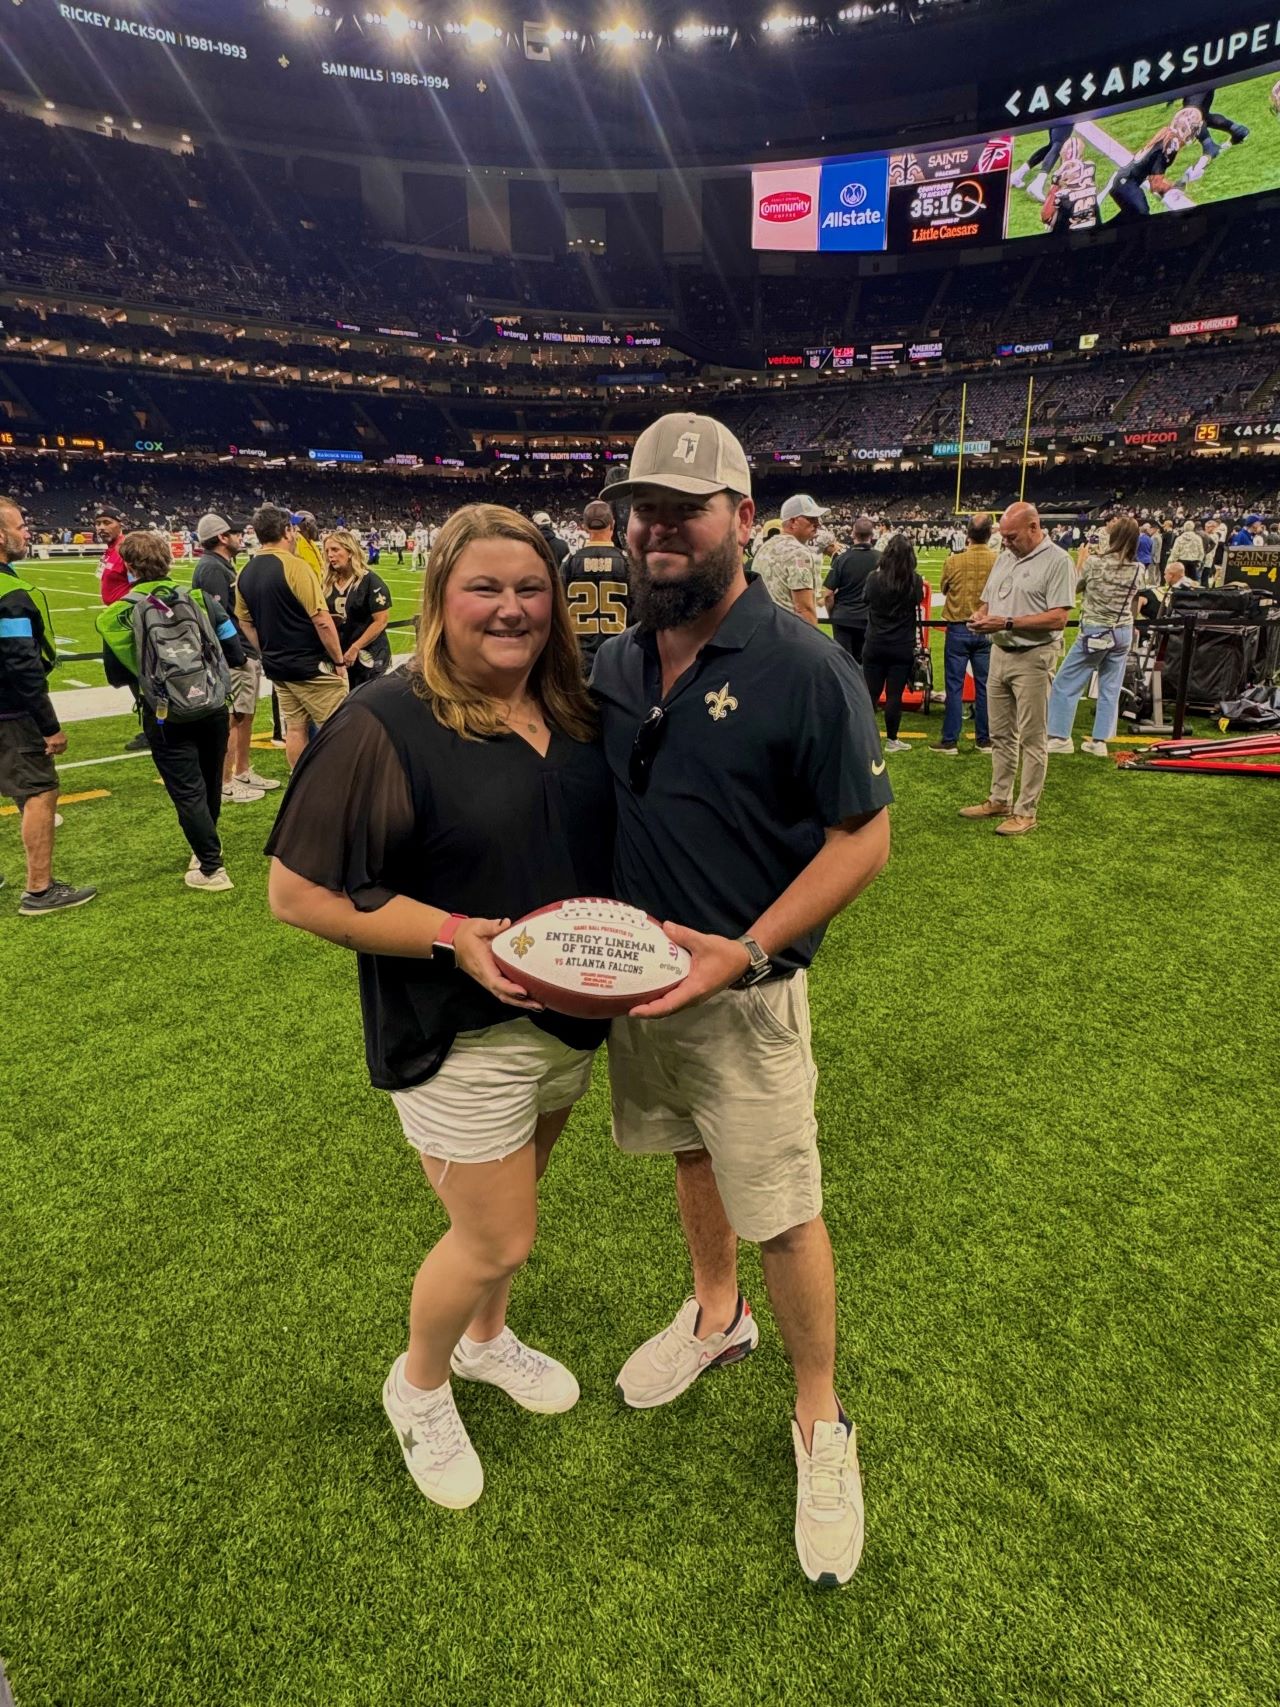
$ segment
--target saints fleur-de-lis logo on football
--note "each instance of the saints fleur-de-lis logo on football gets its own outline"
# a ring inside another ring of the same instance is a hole
[[[522,929],[518,935],[510,939],[510,948],[517,958],[523,960],[535,945],[533,937],[529,935],[527,929]]]
[[[729,684],[727,680],[718,691],[706,693],[704,701],[709,709],[709,714],[713,720],[720,721],[725,719],[731,711],[736,711],[739,707],[739,701],[729,692]]]

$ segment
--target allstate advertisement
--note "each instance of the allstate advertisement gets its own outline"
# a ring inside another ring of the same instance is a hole
[[[820,180],[818,246],[820,251],[882,251],[885,245],[888,186],[888,161],[882,156],[822,167]]]

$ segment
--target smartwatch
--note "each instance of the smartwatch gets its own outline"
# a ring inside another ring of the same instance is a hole
[[[444,950],[448,959],[452,961],[455,959],[454,938],[460,924],[469,916],[459,913],[450,913],[446,918],[432,946],[432,958],[440,951]]]
[[[1006,631],[1012,631],[1014,627],[1014,618],[1011,616],[1007,617],[1004,625]]]
[[[737,989],[746,989],[758,983],[768,976],[772,970],[772,962],[755,940],[750,935],[744,935],[735,939],[747,952],[750,958],[748,967],[742,976],[730,987]]]

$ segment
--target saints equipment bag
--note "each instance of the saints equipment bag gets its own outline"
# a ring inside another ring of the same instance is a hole
[[[132,621],[141,696],[159,720],[193,721],[224,707],[230,688],[230,673],[209,617],[185,588],[168,585],[134,597]]]

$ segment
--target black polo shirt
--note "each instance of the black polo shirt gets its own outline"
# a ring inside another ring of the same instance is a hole
[[[601,708],[605,754],[613,777],[618,811],[614,890],[619,899],[697,930],[736,938],[749,929],[823,847],[825,830],[851,817],[873,813],[892,802],[872,706],[861,672],[848,655],[818,630],[774,603],[763,581],[754,579],[664,702],[656,637],[635,627],[605,643],[597,655],[591,683]],[[633,793],[628,780],[635,732],[652,705],[665,705],[663,733],[643,795]],[[790,972],[808,966],[823,936],[819,928],[774,956],[775,967]]]

